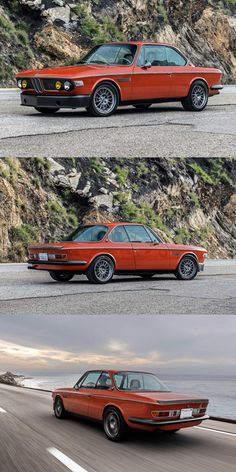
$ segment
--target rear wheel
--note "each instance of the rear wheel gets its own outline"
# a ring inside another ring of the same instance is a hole
[[[115,268],[114,267],[114,263],[111,259],[110,257],[103,255],[105,256],[99,256],[93,261],[88,269],[86,274],[89,281],[93,283],[105,284],[106,283],[110,282],[113,277]]]
[[[90,104],[87,110],[91,115],[96,116],[105,117],[109,116],[115,112],[118,106],[119,102],[119,96],[116,87],[109,83],[104,82],[97,87],[94,92],[92,96]]]
[[[140,277],[147,280],[152,278],[155,274],[153,273],[149,274],[141,274]]]
[[[52,279],[61,282],[66,282],[71,280],[75,274],[73,272],[67,271],[63,272],[57,271],[49,271],[49,273]]]
[[[60,108],[53,108],[39,107],[35,107],[35,110],[41,113],[46,114],[53,114],[57,112],[57,110],[58,112]]]
[[[147,108],[151,107],[152,104],[150,103],[145,103],[143,104],[134,104],[133,106],[137,109],[149,109]]]
[[[118,442],[122,440],[125,436],[127,431],[127,427],[120,412],[114,408],[111,407],[106,410],[104,416],[103,423],[104,431],[106,435],[109,440]]]
[[[200,80],[194,82],[190,89],[188,96],[181,101],[182,105],[185,110],[190,111],[202,111],[206,106],[208,102],[209,92],[208,93],[208,88],[205,83]]]
[[[198,265],[196,261],[193,257],[189,256],[184,256],[181,260],[175,272],[175,276],[179,279],[182,280],[191,280],[195,278],[198,272]]]
[[[54,404],[54,413],[57,419],[62,419],[66,417],[66,411],[65,411],[63,403],[60,397],[56,397]]]

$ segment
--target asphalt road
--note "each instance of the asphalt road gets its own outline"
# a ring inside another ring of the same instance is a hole
[[[15,90],[0,90],[0,157],[8,156],[13,157],[113,157],[230,157],[235,156],[236,142],[236,86],[226,86],[219,96],[210,98],[208,106],[204,112],[198,113],[184,111],[179,103],[154,105],[149,109],[141,112],[131,107],[120,108],[116,114],[106,119],[89,117],[83,109],[61,111],[54,116],[44,116],[32,109],[20,106],[19,91]]]
[[[139,277],[115,277],[113,281],[106,285],[98,285],[90,284],[85,276],[77,276],[71,281],[67,283],[59,283],[52,280],[47,272],[28,271],[25,264],[0,264],[0,314],[118,314],[236,314],[236,260],[230,261],[207,261],[205,272],[198,275],[195,280],[186,282],[179,281],[172,275],[162,276],[158,275],[151,280],[145,281]]]
[[[225,470],[229,472],[235,472],[236,454],[236,425],[209,420],[204,422],[200,428],[196,427],[183,430],[175,435],[169,435],[165,433],[148,434],[132,432],[125,442],[116,444],[108,441],[105,437],[101,426],[74,418],[59,421],[53,416],[51,394],[49,393],[15,387],[0,385],[0,472],[124,472],[190,472],[221,472]]]

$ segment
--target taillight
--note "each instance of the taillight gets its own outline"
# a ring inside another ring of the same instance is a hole
[[[151,414],[153,417],[158,418],[167,418],[178,417],[180,414],[180,410],[170,410],[168,411],[152,411]]]

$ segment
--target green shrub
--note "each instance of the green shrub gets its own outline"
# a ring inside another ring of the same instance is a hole
[[[117,165],[115,168],[116,179],[118,183],[122,186],[125,186],[127,179],[129,171],[128,168],[123,168]]]
[[[193,169],[196,174],[198,174],[201,179],[206,183],[214,185],[214,181],[210,175],[203,170],[201,166],[196,163],[192,163],[188,165]]]

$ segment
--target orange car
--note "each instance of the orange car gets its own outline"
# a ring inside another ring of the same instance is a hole
[[[103,284],[111,281],[114,274],[121,275],[139,275],[146,280],[159,273],[174,273],[177,278],[183,280],[192,280],[198,272],[204,270],[204,261],[207,255],[205,248],[175,244],[163,243],[159,237],[152,229],[145,225],[133,223],[106,223],[80,226],[62,242],[29,247],[28,269],[47,270],[54,280],[63,282],[71,280],[75,274],[85,274],[90,282]]]
[[[63,388],[57,389],[52,393],[54,414],[57,418],[62,419],[69,413],[71,413],[103,423],[105,435],[112,441],[118,441],[123,438],[128,428],[139,429],[150,431],[161,430],[171,432],[176,432],[180,429],[198,425],[203,421],[209,418],[206,414],[208,400],[186,395],[172,393],[154,374],[139,372],[104,370],[93,370],[85,373],[79,380],[73,388]]]
[[[129,42],[125,43],[110,43],[96,46],[75,65],[56,68],[46,68],[39,70],[30,70],[21,72],[16,75],[18,87],[22,90],[21,99],[21,105],[33,107],[38,111],[44,113],[55,113],[61,108],[74,108],[85,107],[90,114],[97,116],[109,116],[121,105],[133,105],[137,108],[147,108],[153,103],[173,101],[181,102],[185,110],[200,111],[204,109],[208,102],[208,97],[218,94],[222,88],[221,81],[222,75],[221,71],[215,68],[196,67],[174,46],[167,44],[144,42]]]

